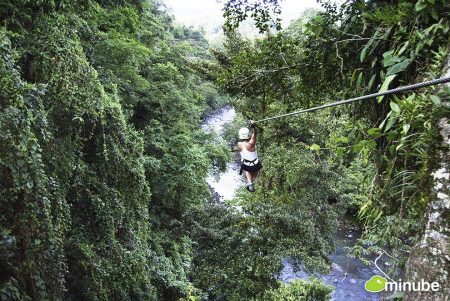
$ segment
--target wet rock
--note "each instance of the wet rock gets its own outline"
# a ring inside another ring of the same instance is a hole
[[[340,273],[344,273],[344,271],[342,267],[335,263],[332,263],[331,266],[332,271]]]

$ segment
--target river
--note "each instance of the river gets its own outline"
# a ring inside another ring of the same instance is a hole
[[[331,272],[325,275],[316,275],[327,283],[333,285],[334,289],[332,300],[337,301],[373,301],[380,300],[380,294],[367,292],[364,288],[365,282],[370,279],[373,275],[380,274],[374,266],[368,266],[363,264],[360,259],[348,257],[348,248],[353,246],[360,235],[360,230],[342,223],[336,232],[336,249],[334,253],[329,256],[332,263]],[[208,176],[207,181],[218,199],[222,201],[234,199],[235,191],[245,183],[243,177],[238,175],[239,166],[237,161],[233,159],[233,162],[228,164],[225,173],[213,172]],[[202,128],[208,132],[214,131],[218,136],[222,136],[225,124],[232,121],[236,114],[234,108],[230,107],[225,107],[210,114],[202,123]],[[311,276],[303,271],[294,272],[293,267],[289,259],[283,261],[283,269],[279,276],[280,281],[287,283],[295,279],[303,278],[307,278]]]

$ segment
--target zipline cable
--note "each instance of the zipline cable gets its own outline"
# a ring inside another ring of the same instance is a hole
[[[372,98],[382,96],[399,93],[407,91],[414,90],[429,86],[442,84],[445,83],[450,82],[450,77],[446,77],[442,78],[436,79],[414,84],[400,87],[382,92],[375,93],[345,100],[335,102],[311,108],[297,111],[276,116],[266,118],[259,120],[253,121],[253,123],[259,123],[271,120],[289,116],[296,115],[302,113],[309,112],[325,108],[346,104],[358,101]]]

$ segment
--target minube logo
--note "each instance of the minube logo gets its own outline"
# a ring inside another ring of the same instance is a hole
[[[365,282],[365,289],[370,292],[374,292],[375,293],[383,291],[385,288],[386,282],[387,282],[386,278],[383,277],[378,275],[374,275],[370,280]]]
[[[379,275],[375,275],[369,280],[365,282],[365,289],[370,292],[377,293],[383,291],[393,292],[420,291],[437,291],[440,289],[440,285],[438,282],[434,282],[430,283],[426,281],[422,280],[417,282],[404,282],[400,279],[397,281],[387,281],[386,278]]]

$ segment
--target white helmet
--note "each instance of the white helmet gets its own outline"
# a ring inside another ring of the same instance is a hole
[[[239,130],[239,139],[244,140],[250,139],[250,132],[248,128],[244,127]]]

